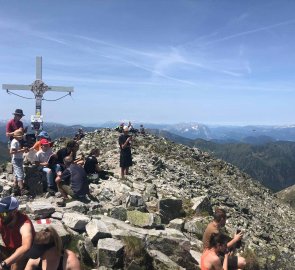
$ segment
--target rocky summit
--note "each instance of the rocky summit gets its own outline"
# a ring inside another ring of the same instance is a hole
[[[134,136],[132,150],[134,164],[130,170],[131,174],[120,180],[118,133],[108,128],[87,133],[80,143],[79,154],[86,155],[93,147],[99,147],[101,154],[98,159],[101,169],[110,172],[109,177],[91,180],[90,187],[92,196],[88,202],[68,201],[64,207],[56,206],[60,199],[60,194],[51,195],[43,192],[42,184],[45,177],[32,165],[26,165],[26,180],[31,196],[20,196],[21,208],[28,213],[34,221],[36,231],[49,223],[57,229],[66,245],[78,252],[85,269],[199,269],[200,258],[202,250],[202,235],[207,224],[211,220],[214,208],[221,207],[228,212],[228,220],[225,231],[232,236],[238,227],[244,231],[242,247],[237,251],[248,259],[248,269],[295,269],[295,210],[283,203],[270,191],[233,166],[202,151],[173,143],[165,139],[148,134]],[[12,181],[11,166],[9,163],[0,175],[1,197],[12,193]],[[56,140],[55,148],[58,149],[64,146],[64,139]],[[46,222],[39,222],[38,219],[46,219]]]

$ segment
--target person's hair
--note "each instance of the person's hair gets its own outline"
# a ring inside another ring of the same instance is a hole
[[[101,151],[97,148],[94,148],[90,150],[89,155],[89,156],[96,155],[96,153],[99,153]]]
[[[71,140],[67,142],[66,147],[70,149],[73,149],[77,144],[77,142],[73,140]]]
[[[63,163],[67,166],[69,166],[73,161],[73,159],[71,155],[67,156],[66,156],[63,161],[65,162]]]
[[[226,211],[224,209],[218,208],[215,210],[214,216],[213,214],[214,219],[216,222],[220,222],[222,219],[226,219]]]
[[[227,244],[228,238],[227,239],[226,235],[220,233],[216,234],[218,233],[213,233],[210,238],[209,243],[209,248],[212,248],[217,247],[218,243],[220,245]]]
[[[61,255],[63,246],[62,243],[62,241],[56,230],[51,226],[49,226],[48,229],[50,233],[50,240],[51,244],[53,242],[59,256]]]

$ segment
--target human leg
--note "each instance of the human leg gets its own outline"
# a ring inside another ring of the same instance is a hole
[[[42,270],[44,269],[49,270],[54,270],[58,269],[59,261],[60,261],[60,257],[55,247],[52,247],[43,254],[41,258],[42,260]]]
[[[39,270],[40,268],[39,269],[40,258],[36,259],[29,259],[29,260],[24,270]]]
[[[46,176],[48,188],[53,188],[55,186],[54,183],[54,179],[53,174],[51,169],[46,167],[44,167],[43,166],[42,171],[46,173]]]

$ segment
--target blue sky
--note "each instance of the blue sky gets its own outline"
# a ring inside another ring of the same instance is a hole
[[[126,119],[136,122],[171,123],[186,122],[197,122],[207,124],[236,124],[240,125],[257,124],[294,124],[295,106],[295,49],[295,1],[274,1],[270,0],[250,1],[233,0],[229,1],[147,0],[110,0],[32,1],[0,0],[0,84],[31,84],[35,79],[35,56],[43,56],[43,81],[49,85],[73,86],[75,90],[73,95],[57,102],[43,102],[44,121],[67,123],[95,124],[111,120],[118,121]],[[35,101],[22,99],[2,91],[0,93],[0,114],[2,119],[8,119],[16,108],[22,108],[28,117],[35,112]],[[58,98],[63,94],[47,92],[44,97],[48,99]],[[29,97],[33,97],[33,93],[26,91],[17,91],[17,93]]]

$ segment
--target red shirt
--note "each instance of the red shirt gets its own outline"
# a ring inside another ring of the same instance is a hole
[[[30,219],[24,214],[18,212],[18,215],[16,223],[11,227],[7,225],[2,224],[1,218],[0,221],[0,233],[1,235],[6,248],[12,249],[16,249],[22,245],[22,237],[20,233],[20,228],[26,223],[30,223],[32,228],[33,234],[34,237],[35,233],[33,225]]]
[[[16,123],[15,119],[11,119],[11,121],[10,119],[6,126],[6,133],[10,133],[15,131],[16,130],[20,128],[23,128],[23,124],[22,121],[17,121]],[[13,136],[10,136],[10,140],[14,139],[13,138]]]

